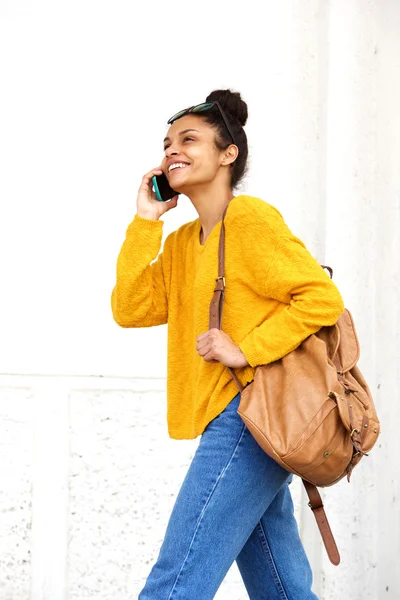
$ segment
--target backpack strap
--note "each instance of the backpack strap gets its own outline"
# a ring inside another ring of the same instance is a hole
[[[315,486],[303,479],[303,483],[310,501],[309,505],[315,516],[323,541],[327,553],[332,564],[337,565],[340,563],[340,555],[327,519],[320,494]],[[224,249],[225,233],[224,220],[227,208],[225,210],[222,217],[218,256],[218,278],[217,276],[213,297],[210,304],[209,315],[209,329],[214,328],[221,329],[225,290],[224,263]],[[244,387],[236,375],[233,368],[227,367],[240,392],[243,391]],[[322,267],[328,269],[332,278],[332,268],[324,266]]]
[[[224,251],[225,231],[224,220],[227,208],[226,208],[223,214],[221,225],[221,229],[219,241],[218,258],[218,276],[216,279],[216,283],[213,296],[210,304],[209,313],[209,329],[213,328],[220,329],[222,328],[222,317],[224,301],[225,288],[224,265]],[[240,392],[243,391],[244,387],[232,368],[228,367],[228,369]]]
[[[340,562],[340,555],[326,515],[321,497],[316,486],[307,481],[302,479],[303,484],[309,498],[309,502],[308,504],[313,512],[320,532],[322,537],[325,548],[331,563],[337,566]]]
[[[320,265],[322,268],[328,270],[331,280],[333,277],[333,271],[331,267],[324,265]]]

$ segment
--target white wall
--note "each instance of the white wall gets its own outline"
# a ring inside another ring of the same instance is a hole
[[[158,549],[172,503],[198,440],[176,441],[167,438],[165,418],[166,329],[124,330],[113,323],[110,306],[116,259],[128,225],[134,215],[136,194],[142,175],[160,162],[167,118],[181,108],[201,101],[216,87],[239,89],[249,106],[250,173],[243,190],[277,205],[290,225],[320,261],[333,266],[334,277],[356,322],[362,348],[361,365],[376,399],[383,430],[380,443],[354,472],[351,486],[344,482],[325,492],[327,508],[343,557],[338,569],[328,563],[298,485],[294,490],[297,514],[315,575],[315,589],[322,600],[351,596],[355,600],[398,600],[400,592],[397,558],[400,551],[399,484],[397,460],[400,448],[396,425],[399,419],[400,251],[400,2],[396,0],[281,0],[189,4],[116,2],[0,0],[0,273],[2,284],[0,319],[0,505],[0,600],[82,600],[86,598],[129,598],[138,593]],[[234,565],[217,595],[221,600],[247,597]],[[165,234],[196,216],[187,198],[165,218]]]

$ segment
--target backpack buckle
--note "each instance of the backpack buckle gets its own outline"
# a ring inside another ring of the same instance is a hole
[[[311,502],[312,501],[308,502],[308,506],[310,507],[312,511],[320,509],[324,507],[324,505],[322,501],[321,502],[318,506],[313,506]]]

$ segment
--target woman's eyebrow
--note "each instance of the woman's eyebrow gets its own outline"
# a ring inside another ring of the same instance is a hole
[[[188,132],[193,131],[199,132],[199,130],[191,128],[190,128],[179,132],[178,135],[183,135]],[[171,138],[167,137],[162,141],[170,141],[170,139]]]

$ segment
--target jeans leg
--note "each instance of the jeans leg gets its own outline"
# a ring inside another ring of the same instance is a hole
[[[289,474],[274,461],[267,456],[254,439],[236,411],[240,400],[238,394],[222,413],[211,422],[201,436],[200,442],[177,496],[158,557],[139,595],[139,600],[212,600],[229,569],[277,493],[289,478]]]
[[[312,581],[312,572],[299,535],[297,523],[294,516],[293,502],[289,488],[286,482],[265,512],[245,544],[236,560],[247,591],[251,600],[317,600],[317,596],[311,591]]]

